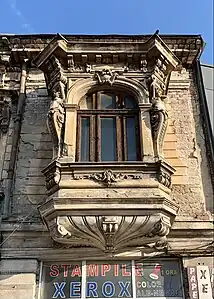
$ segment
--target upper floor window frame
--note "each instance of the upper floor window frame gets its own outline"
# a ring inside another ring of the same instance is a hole
[[[140,135],[139,126],[139,108],[136,100],[133,96],[126,92],[108,89],[106,90],[97,90],[87,95],[80,101],[77,113],[77,131],[76,154],[76,162],[106,162],[141,161]],[[112,96],[111,105],[106,104],[110,101],[110,96]],[[112,154],[105,148],[109,146],[111,150]],[[103,138],[106,133],[106,139]],[[83,126],[85,126],[84,132],[83,130]],[[114,157],[109,159],[108,157]]]

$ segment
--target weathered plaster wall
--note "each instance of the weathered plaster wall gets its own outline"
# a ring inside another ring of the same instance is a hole
[[[172,195],[175,200],[180,206],[179,214],[183,216],[189,216],[195,218],[205,219],[210,217],[205,209],[211,209],[213,202],[213,192],[208,162],[206,154],[206,150],[200,114],[199,99],[192,72],[183,69],[182,71],[173,72],[171,79],[172,83],[169,87],[167,102],[167,107],[169,115],[169,125],[166,136],[164,146],[164,153],[166,158],[176,170],[172,180]],[[177,80],[177,84],[172,84]]]
[[[173,185],[172,191],[175,202],[180,205],[179,215],[183,216],[187,215],[191,217],[203,219],[209,217],[206,210],[211,208],[213,200],[213,193],[211,182],[202,129],[200,116],[198,95],[194,83],[192,72],[184,70],[172,73],[168,94],[167,103],[167,107],[169,115],[169,124],[164,144],[164,154],[166,159],[177,170],[172,179]],[[48,132],[46,124],[46,118],[49,107],[49,99],[47,93],[44,77],[41,71],[35,69],[31,69],[27,76],[26,89],[26,102],[19,146],[18,157],[15,172],[15,181],[12,205],[12,215],[19,218],[31,213],[30,218],[35,217],[39,220],[37,209],[38,204],[43,203],[46,197],[45,180],[41,170],[51,161],[52,153],[52,147],[51,138]],[[13,115],[8,133],[1,138],[1,158],[2,178],[6,180],[12,142],[13,119],[15,111],[13,111]],[[124,192],[118,190],[110,191],[108,195],[106,190],[99,189],[97,190],[91,190],[86,196],[105,196],[115,197],[115,193],[120,194]],[[78,191],[83,197],[83,190]],[[123,195],[130,196],[130,191]],[[14,78],[18,76],[14,74]]]
[[[2,260],[0,263],[0,299],[15,299],[20,298],[24,299],[35,298],[36,290],[36,274],[38,270],[38,265],[36,260]]]
[[[46,124],[46,120],[49,104],[45,82],[43,74],[37,70],[30,70],[27,77],[26,86],[26,102],[24,115],[21,132],[18,155],[17,160],[15,182],[12,206],[13,204],[12,213],[13,215],[19,217],[32,213],[28,218],[38,217],[37,206],[45,200],[45,180],[41,170],[51,161],[52,155],[52,147],[51,138],[48,132]]]
[[[14,127],[16,119],[17,102],[18,98],[17,93],[15,94],[13,100],[10,92],[6,91],[6,93],[0,91],[0,95],[4,100],[8,102],[11,110],[11,115],[8,128],[5,132],[0,131],[0,186],[4,192],[4,194],[7,187],[8,177],[9,164],[11,155],[12,143]],[[2,208],[3,210],[3,201],[2,204],[0,202],[0,209]],[[13,87],[15,87],[14,84]]]
[[[27,221],[33,222],[22,225],[12,238],[9,237],[3,245],[2,253],[3,259],[0,265],[0,295],[2,299],[25,298],[37,298],[38,288],[38,278],[39,268],[36,260],[15,260],[12,258],[25,255],[31,259],[36,255],[48,259],[48,251],[55,251],[55,256],[60,256],[65,249],[56,249],[48,231],[41,222],[37,209],[38,205],[44,202],[46,197],[45,179],[41,171],[52,159],[52,141],[46,125],[46,118],[50,103],[47,93],[43,74],[39,71],[34,69],[28,73],[26,88],[26,102],[15,172],[15,179],[12,206],[12,217],[19,220],[28,215]],[[198,97],[191,72],[183,70],[172,73],[172,82],[168,92],[167,105],[169,116],[169,124],[164,145],[164,156],[176,170],[173,180],[172,191],[172,197],[176,203],[180,205],[179,213],[174,228],[178,228],[180,219],[187,221],[183,226],[187,227],[190,221],[209,220],[210,216],[205,208],[210,208],[213,198],[212,188],[200,116]],[[151,188],[144,189],[139,186],[135,188],[105,188],[89,189],[77,188],[72,191],[72,197],[111,197],[115,198],[136,197],[141,193],[145,196],[157,196],[162,194],[155,189]],[[12,134],[14,126],[15,104],[8,133],[1,138],[1,156],[2,178],[6,180],[12,143]],[[4,238],[8,237],[14,227],[12,222],[11,227],[4,233]],[[79,253],[72,251],[72,258]],[[184,265],[189,265],[186,259]],[[184,241],[181,240],[181,248]],[[180,82],[175,84],[176,79]],[[40,223],[36,226],[35,221]],[[200,222],[202,227],[204,222]],[[67,194],[65,189],[63,193]]]

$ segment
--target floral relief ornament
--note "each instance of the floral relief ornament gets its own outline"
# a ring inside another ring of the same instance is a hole
[[[114,174],[111,170],[107,170],[102,173],[98,173],[91,175],[91,178],[101,182],[103,182],[108,186],[112,185],[111,184],[111,183],[119,181],[121,178],[121,174]]]
[[[139,179],[143,179],[143,174],[141,173],[131,174],[115,173],[111,170],[110,169],[105,171],[104,172],[91,174],[81,175],[78,176],[74,175],[73,174],[72,179],[76,180],[87,179],[91,179],[96,181],[101,182],[109,186],[113,183],[115,183],[121,180]]]

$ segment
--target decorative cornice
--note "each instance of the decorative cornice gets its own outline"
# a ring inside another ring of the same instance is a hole
[[[118,250],[115,254],[109,253],[109,254],[89,245],[82,246],[60,243],[50,240],[50,232],[43,226],[41,222],[37,223],[23,223],[23,227],[19,227],[13,234],[13,243],[6,239],[9,233],[13,232],[13,225],[7,221],[1,223],[2,241],[5,241],[4,245],[1,249],[1,258],[7,260],[12,257],[19,259],[34,258],[38,260],[57,260],[60,256],[64,260],[89,259],[93,256],[97,260],[102,260],[104,256],[110,258],[118,256],[125,257],[130,256],[142,258],[145,253],[157,252],[158,250],[154,248],[154,243],[147,247],[145,246],[140,247],[136,246],[132,246]],[[168,254],[183,256],[200,256],[203,251],[204,260],[208,258],[210,264],[212,264],[213,260],[213,226],[212,221],[193,220],[182,223],[174,221],[166,240],[168,244]],[[24,238],[30,242],[24,242],[23,247],[17,247],[17,243],[21,238]],[[159,243],[157,240],[156,247]]]
[[[200,35],[160,35],[156,34],[152,35],[76,35],[47,34],[26,35],[8,35],[6,34],[1,36],[0,43],[0,54],[5,55],[10,57],[10,63],[14,66],[20,65],[21,60],[25,59],[36,60],[39,64],[43,63],[46,56],[51,54],[57,51],[63,55],[68,52],[70,54],[79,55],[80,53],[84,55],[88,52],[97,54],[106,53],[106,55],[113,54],[114,56],[114,61],[120,60],[124,53],[124,52],[120,50],[126,48],[126,52],[131,55],[133,53],[140,56],[142,52],[145,52],[145,45],[147,42],[147,48],[151,43],[150,39],[158,41],[166,50],[166,46],[178,57],[183,64],[192,64],[200,55],[203,50],[204,42]]]
[[[94,65],[100,66],[111,65],[121,65],[125,72],[134,71],[145,73],[152,70],[150,69],[155,67],[150,62],[160,68],[159,74],[162,75],[162,72],[168,72],[176,67],[180,62],[170,49],[157,34],[155,34],[143,42],[141,40],[136,48],[136,43],[132,44],[131,39],[128,44],[132,46],[130,52],[126,44],[125,51],[119,51],[119,47],[121,50],[121,43],[112,43],[111,50],[106,52],[106,44],[100,44],[96,46],[96,41],[93,45],[93,51],[91,48],[92,44],[82,44],[82,49],[78,51],[74,50],[73,46],[69,41],[62,37],[58,36],[51,41],[46,47],[36,58],[34,61],[38,67],[44,70],[46,61],[53,55],[57,56],[59,60],[62,55],[63,57],[65,69],[69,72],[82,72],[89,73],[94,69]]]

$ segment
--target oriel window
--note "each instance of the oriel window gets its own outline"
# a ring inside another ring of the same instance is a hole
[[[127,94],[120,92],[110,92],[96,92],[85,97],[80,103],[78,112],[77,131],[77,147],[76,160],[79,161],[93,162],[106,161],[139,161],[140,153],[138,126],[138,113],[139,115],[138,107],[134,98]]]

